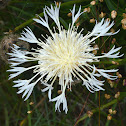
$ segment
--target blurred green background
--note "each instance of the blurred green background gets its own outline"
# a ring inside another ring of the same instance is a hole
[[[24,27],[29,26],[37,37],[41,38],[40,33],[44,35],[49,34],[47,29],[41,25],[37,24],[32,20],[35,16],[35,14],[40,14],[38,15],[43,16],[43,9],[45,5],[50,6],[50,3],[54,5],[54,1],[50,0],[0,0],[0,126],[71,126],[75,125],[80,126],[99,126],[97,125],[106,126],[125,126],[126,122],[126,60],[125,55],[119,59],[104,59],[99,63],[95,64],[99,67],[101,66],[106,69],[111,69],[115,68],[119,69],[119,73],[115,73],[119,78],[115,81],[111,81],[106,79],[104,87],[106,91],[102,91],[91,94],[80,82],[72,86],[72,92],[67,91],[68,110],[69,108],[68,114],[56,112],[55,111],[55,103],[50,103],[48,100],[47,93],[42,93],[40,89],[40,84],[37,85],[29,99],[25,103],[19,94],[16,93],[17,89],[12,87],[13,85],[13,80],[8,80],[9,73],[5,71],[10,68],[9,67],[7,59],[8,57],[6,53],[10,52],[12,43],[17,43],[22,46],[26,49],[32,48],[37,46],[33,44],[29,45],[23,43],[17,39]],[[122,48],[119,52],[126,54],[126,0],[97,0],[93,3],[89,0],[61,0],[56,3],[61,2],[60,17],[60,22],[66,30],[71,22],[71,16],[70,9],[72,9],[74,4],[76,4],[76,12],[81,4],[83,12],[84,9],[88,11],[81,16],[75,25],[79,26],[78,31],[84,28],[83,34],[85,34],[89,31],[91,31],[95,24],[94,19],[100,21],[104,16],[104,18],[115,22],[115,24],[111,30],[112,32],[116,31],[120,29],[119,33],[113,36],[106,37],[102,37],[96,40],[96,44],[97,44],[99,48],[98,52],[93,52],[100,55],[103,52],[107,52],[115,45]],[[56,25],[50,18],[49,21],[51,28]],[[31,73],[27,73],[20,76],[32,76]],[[54,93],[57,94],[56,87]],[[79,116],[80,112],[82,114]]]

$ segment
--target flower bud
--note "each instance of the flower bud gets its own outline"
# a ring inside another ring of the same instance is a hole
[[[113,44],[117,41],[115,40],[117,39],[113,38],[112,43]]]
[[[107,14],[102,12],[101,13],[99,16],[101,18],[102,18]]]
[[[109,113],[112,114],[113,113],[112,109],[109,109]]]
[[[114,9],[111,13],[111,15],[112,19],[116,18],[117,14],[117,13]]]
[[[98,0],[101,2],[103,2],[103,0]]]
[[[31,105],[32,105],[35,103],[33,102],[28,103]]]
[[[71,17],[72,15],[71,11],[70,13],[67,14],[68,17]]]
[[[115,114],[118,112],[115,110],[114,109],[112,113]]]
[[[111,61],[113,62],[111,63],[115,65],[117,63],[115,61]]]
[[[110,95],[106,94],[104,95],[106,99],[110,99]]]
[[[90,3],[92,6],[96,4],[96,1],[91,1]]]
[[[108,113],[107,120],[111,120],[112,118],[113,117],[109,114]]]
[[[123,24],[126,24],[126,18],[125,18],[121,20],[122,25]]]
[[[118,74],[118,78],[122,78],[122,75],[120,74]]]
[[[122,27],[125,31],[126,29],[126,24],[122,24]]]
[[[115,98],[118,98],[120,96],[120,92],[118,92],[115,94]]]
[[[90,23],[95,23],[95,19],[93,17],[91,20],[90,18]]]
[[[31,111],[27,111],[28,114],[31,114],[33,112]]]
[[[93,115],[93,112],[92,111],[88,111],[87,114],[89,118]]]
[[[90,11],[90,7],[86,8],[82,11],[86,12],[85,11],[89,13]]]
[[[60,90],[57,91],[58,94],[62,94],[62,91]]]

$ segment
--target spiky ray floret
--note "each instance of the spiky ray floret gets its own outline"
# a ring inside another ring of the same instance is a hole
[[[36,43],[39,47],[32,52],[24,51],[19,50],[19,48],[16,44],[12,49],[12,53],[8,54],[13,58],[10,58],[11,64],[12,69],[7,70],[14,73],[10,75],[10,79],[15,77],[24,72],[28,70],[33,69],[34,76],[28,80],[17,80],[13,82],[15,83],[14,87],[18,87],[19,91],[16,93],[23,93],[23,97],[27,100],[31,94],[35,85],[40,81],[45,87],[42,92],[48,91],[49,101],[56,101],[55,110],[60,110],[60,104],[63,103],[63,110],[67,113],[68,110],[67,105],[67,101],[65,96],[65,92],[66,88],[71,88],[71,84],[73,81],[73,77],[79,79],[83,80],[83,86],[84,84],[91,93],[96,92],[94,91],[105,90],[102,88],[104,81],[100,81],[96,78],[102,76],[108,79],[114,80],[118,77],[107,74],[110,72],[114,72],[118,71],[114,69],[110,70],[99,69],[94,66],[96,65],[90,65],[94,62],[100,62],[100,58],[118,58],[122,56],[118,52],[122,47],[117,48],[113,47],[109,52],[104,54],[100,56],[96,56],[91,52],[95,49],[91,46],[98,37],[102,36],[115,35],[118,31],[115,33],[108,32],[110,28],[114,25],[114,21],[110,24],[109,20],[105,22],[103,18],[101,22],[97,23],[96,24],[93,30],[84,36],[82,33],[83,30],[78,33],[77,28],[73,27],[76,20],[82,13],[80,8],[76,15],[75,12],[75,4],[71,11],[72,13],[72,24],[70,25],[68,30],[63,29],[60,23],[59,19],[59,15],[60,3],[58,7],[56,4],[54,8],[51,4],[51,8],[46,6],[44,9],[44,14],[45,20],[39,16],[39,19],[34,19],[36,22],[41,24],[46,27],[49,31],[51,35],[46,38],[44,36],[45,41],[37,39],[29,27],[25,28],[20,38],[18,39],[31,43]],[[58,96],[54,98],[51,98],[51,93],[53,89],[56,78],[58,78],[62,93]],[[58,28],[58,34],[54,27],[54,33],[50,28],[48,22],[48,15],[52,18],[56,24]],[[26,68],[17,66],[26,62],[30,62],[32,61],[38,61],[37,65]],[[49,80],[51,83],[49,84]],[[30,54],[31,56],[27,55]]]

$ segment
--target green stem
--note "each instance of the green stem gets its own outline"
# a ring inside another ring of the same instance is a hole
[[[115,99],[108,103],[101,106],[100,109],[101,110],[102,110],[116,103],[124,97],[122,92],[122,97],[120,96],[121,97],[117,100],[118,99]],[[77,124],[81,121],[89,117],[88,116],[86,113],[83,117],[78,120]],[[99,111],[99,108],[98,108],[91,110],[93,112],[93,114]]]
[[[14,32],[19,30],[19,29],[23,28],[29,24],[33,22],[33,18],[36,18],[36,16],[30,19],[18,26],[14,29]],[[40,13],[39,16],[43,17],[43,13]]]
[[[31,113],[28,113],[28,126],[32,126],[31,123]],[[28,101],[27,99],[27,106],[29,112],[30,110],[29,99]]]

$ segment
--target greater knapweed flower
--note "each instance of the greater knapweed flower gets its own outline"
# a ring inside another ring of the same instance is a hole
[[[69,26],[68,30],[65,30],[61,25],[59,19],[59,15],[60,3],[58,7],[56,4],[54,8],[51,4],[51,8],[46,6],[44,9],[44,19],[39,16],[38,15],[39,19],[32,19],[42,25],[46,27],[49,31],[51,35],[45,37],[42,35],[45,40],[37,39],[29,27],[25,28],[25,30],[19,39],[25,41],[29,43],[36,43],[39,47],[33,51],[29,52],[30,51],[24,51],[20,50],[16,44],[12,49],[12,53],[8,53],[12,58],[8,59],[15,62],[11,62],[11,69],[7,71],[14,72],[14,73],[10,75],[9,80],[28,70],[34,69],[33,70],[34,75],[31,79],[17,80],[13,82],[15,83],[14,87],[18,87],[19,91],[16,93],[23,93],[23,99],[25,96],[25,100],[27,100],[31,94],[36,84],[40,81],[45,87],[42,92],[48,91],[49,102],[56,102],[55,106],[55,110],[60,110],[60,104],[63,103],[63,110],[67,113],[68,109],[67,106],[67,102],[65,94],[66,88],[71,88],[71,83],[73,82],[73,78],[80,79],[83,81],[83,85],[85,85],[88,90],[93,93],[94,91],[105,90],[102,88],[104,81],[100,81],[98,78],[101,76],[111,80],[115,80],[118,76],[113,76],[107,73],[118,71],[114,69],[110,70],[106,70],[97,68],[92,62],[100,62],[100,58],[117,58],[122,56],[118,52],[122,47],[115,48],[115,45],[108,53],[104,53],[100,56],[95,56],[92,51],[97,49],[92,46],[95,42],[95,40],[101,36],[109,36],[118,33],[118,31],[114,33],[108,32],[115,22],[109,23],[111,22],[103,19],[98,24],[97,20],[95,26],[91,32],[89,32],[85,35],[82,34],[82,29],[79,33],[74,25],[79,16],[83,13],[80,6],[79,10],[75,15],[75,4],[71,10],[72,16],[72,22]],[[54,98],[51,97],[51,93],[54,87],[55,81],[58,78],[61,89],[61,94]],[[38,64],[26,68],[18,65],[26,62],[30,62],[32,61],[38,61]],[[48,21],[48,17],[52,18],[56,25],[58,32],[55,29],[51,30]]]

